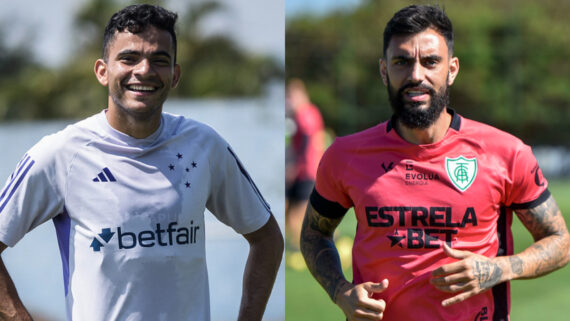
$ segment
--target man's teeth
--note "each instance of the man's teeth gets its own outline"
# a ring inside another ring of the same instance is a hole
[[[421,91],[408,91],[408,95],[411,96],[419,96],[425,94],[425,92]]]
[[[155,89],[156,88],[151,86],[135,85],[130,85],[126,87],[130,90],[139,91],[154,91]]]

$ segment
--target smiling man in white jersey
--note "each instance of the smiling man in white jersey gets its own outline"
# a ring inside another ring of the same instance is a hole
[[[364,131],[336,139],[322,158],[301,233],[301,248],[309,269],[349,320],[508,321],[510,307],[509,280],[539,277],[564,266],[568,261],[569,237],[565,222],[529,146],[513,136],[487,125],[463,118],[449,107],[449,89],[459,73],[459,59],[453,56],[453,34],[451,21],[439,7],[413,5],[398,11],[388,23],[384,32],[384,56],[380,62],[381,77],[387,87],[394,114],[392,118]],[[343,275],[332,233],[352,206],[358,222],[353,249],[353,281],[349,282]],[[521,253],[514,253],[511,229],[514,211],[536,241]]]
[[[95,73],[98,80],[109,92],[107,109],[42,140],[25,155],[0,193],[0,251],[17,243],[28,231],[51,219],[55,224],[62,260],[68,320],[210,320],[208,281],[206,266],[204,212],[206,207],[221,221],[243,235],[251,246],[245,270],[239,320],[261,320],[284,252],[282,235],[269,207],[232,149],[212,128],[193,120],[162,112],[162,106],[171,88],[176,86],[181,72],[176,60],[175,14],[158,6],[134,5],[117,12],[107,24],[103,44],[103,58],[95,62]],[[18,296],[4,265],[0,260],[0,320],[31,320],[30,316]]]

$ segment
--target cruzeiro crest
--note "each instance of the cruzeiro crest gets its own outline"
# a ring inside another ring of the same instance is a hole
[[[470,159],[460,156],[456,158],[450,158],[446,157],[445,165],[447,174],[454,186],[462,192],[468,189],[474,181],[476,177],[477,173],[477,161],[475,157]]]

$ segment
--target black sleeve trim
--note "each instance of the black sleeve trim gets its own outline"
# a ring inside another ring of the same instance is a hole
[[[237,156],[232,149],[228,146],[227,145],[227,149],[231,155],[232,155],[235,160],[240,171],[247,181],[248,181],[252,188],[255,193],[267,211],[271,213],[271,209],[270,206],[264,198],[254,182],[241,162]]]
[[[320,214],[328,218],[334,219],[343,217],[348,210],[338,203],[330,201],[321,196],[314,188],[310,196],[310,202],[314,209]]]
[[[520,204],[514,203],[511,204],[510,208],[515,209],[528,209],[533,208],[541,204],[547,200],[551,195],[551,194],[547,188],[536,200]]]

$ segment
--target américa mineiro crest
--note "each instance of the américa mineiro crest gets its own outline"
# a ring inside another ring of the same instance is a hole
[[[455,187],[462,192],[466,190],[471,186],[475,179],[477,174],[477,162],[476,158],[467,158],[461,155],[455,158],[450,158],[446,157],[445,160],[446,171],[449,178]]]

